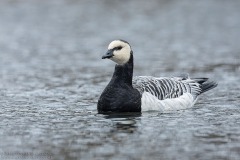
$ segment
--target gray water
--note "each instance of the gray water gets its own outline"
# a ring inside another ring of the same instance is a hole
[[[240,0],[203,0],[199,1],[189,0],[149,0],[123,1],[101,0],[96,1],[84,0],[42,0],[28,1],[0,0],[0,159],[54,159],[58,160],[67,159],[158,159],[187,160],[197,159],[240,160],[240,49]],[[165,113],[153,112],[138,114],[125,114],[106,115],[98,114],[96,109],[98,97],[110,79],[114,68],[114,63],[107,60],[101,60],[101,56],[105,53],[109,41],[120,38],[130,42],[134,52],[135,64],[134,75],[171,76],[183,73],[189,73],[191,77],[209,77],[219,82],[218,87],[202,95],[194,107],[190,109]]]

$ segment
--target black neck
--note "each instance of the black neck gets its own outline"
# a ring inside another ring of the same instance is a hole
[[[116,80],[118,82],[122,82],[131,86],[132,86],[133,69],[134,64],[133,61],[133,55],[131,50],[130,60],[129,58],[129,60],[126,64],[120,65],[116,65],[115,68],[114,75],[113,73],[112,80],[110,81],[115,81],[116,84]]]

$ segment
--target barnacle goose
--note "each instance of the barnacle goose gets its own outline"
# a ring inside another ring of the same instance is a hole
[[[145,76],[133,77],[133,52],[129,43],[123,40],[114,40],[109,44],[107,53],[101,59],[109,59],[117,63],[111,80],[102,93],[98,101],[98,105],[97,106],[98,112],[130,112],[153,111],[161,111],[163,112],[173,110],[178,110],[188,108],[193,106],[197,99],[200,94],[209,90],[216,87],[217,83],[213,81],[209,81],[208,78],[194,78],[190,79],[187,75],[177,77],[173,77],[169,78],[165,77],[157,78],[149,76]]]

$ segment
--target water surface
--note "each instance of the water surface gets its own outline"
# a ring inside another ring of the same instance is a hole
[[[219,159],[236,160],[240,159],[240,47],[240,1],[236,0],[193,1],[189,0],[179,1],[159,1],[155,0],[147,1],[116,1],[104,0],[94,1],[80,0],[24,1],[0,0],[0,130],[0,159],[154,159]],[[170,76],[188,73],[193,77],[209,77],[218,81],[219,85],[216,89],[208,92],[200,97],[198,103],[191,109],[166,113],[153,112],[129,115],[121,114],[105,115],[97,114],[96,106],[99,95],[110,80],[114,67],[114,63],[100,58],[104,54],[110,41],[119,38],[124,39],[130,42],[134,51],[135,63],[134,75]]]

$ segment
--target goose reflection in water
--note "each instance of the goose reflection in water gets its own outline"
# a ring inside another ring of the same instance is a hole
[[[111,120],[113,123],[114,128],[110,131],[112,132],[123,133],[134,133],[137,129],[137,119],[141,117],[141,113],[104,113],[106,119],[111,119]]]

